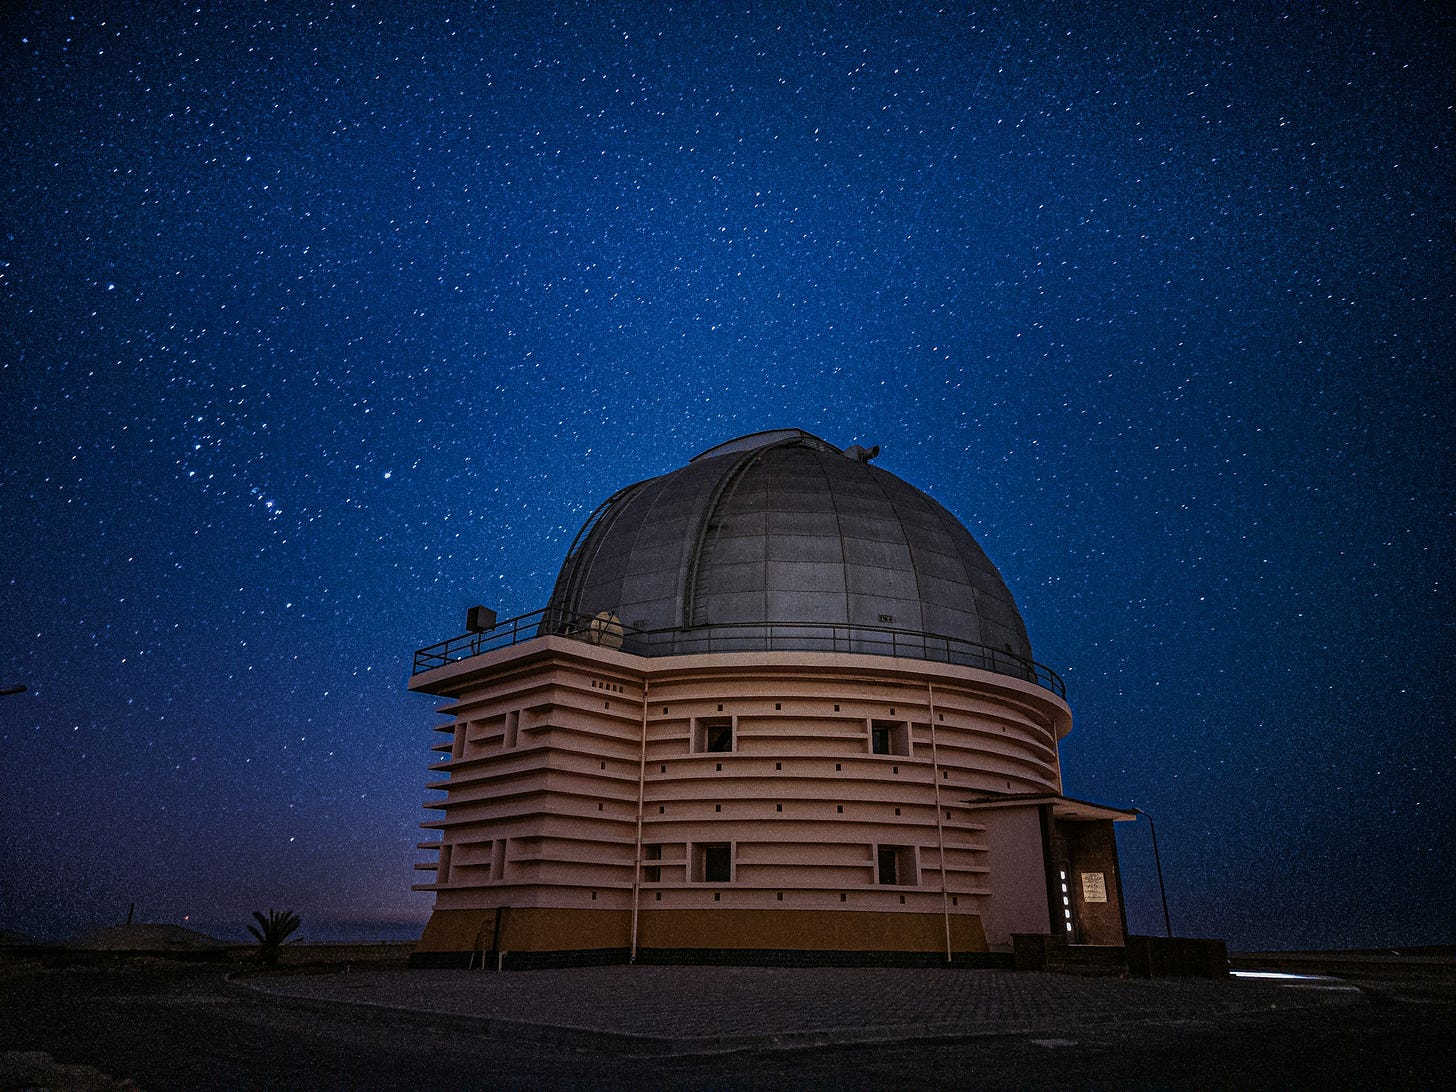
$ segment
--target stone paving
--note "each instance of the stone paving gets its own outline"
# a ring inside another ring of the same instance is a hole
[[[1017,1034],[1067,1035],[1091,1026],[1129,1022],[1194,1023],[1275,1009],[1366,1003],[1354,987],[1298,988],[1237,980],[1127,979],[983,970],[638,966],[509,972],[363,970],[343,973],[238,978],[236,985],[297,1004],[376,1006],[455,1019],[490,1033],[639,1049],[651,1053]]]

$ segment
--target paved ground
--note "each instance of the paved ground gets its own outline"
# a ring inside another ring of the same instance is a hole
[[[1286,1009],[1366,1004],[1358,988],[1331,980],[1312,988],[1295,989],[1259,981],[1145,980],[989,971],[922,969],[619,966],[500,974],[468,971],[364,972],[286,977],[240,977],[236,984],[280,999],[362,1004],[448,1015],[463,1029],[649,1055],[827,1043],[878,1043],[916,1039],[1018,1034],[1070,1035],[1095,1025],[1151,1021],[1192,1021]]]
[[[217,967],[118,961],[93,967],[45,970],[37,965],[0,964],[0,1088],[812,1088],[1428,1088],[1445,1086],[1456,1066],[1456,1000],[1446,982],[1358,991],[1306,991],[1234,982],[1131,981],[978,971],[641,967],[511,973],[373,971],[228,980]]]

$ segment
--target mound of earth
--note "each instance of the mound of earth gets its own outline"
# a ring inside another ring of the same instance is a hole
[[[191,950],[226,947],[225,943],[197,931],[173,924],[132,924],[112,927],[84,935],[72,943],[71,947],[89,950],[161,951]]]

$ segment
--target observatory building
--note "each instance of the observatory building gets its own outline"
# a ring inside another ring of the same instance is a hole
[[[1023,934],[1076,944],[1122,945],[1126,930],[1112,823],[1133,813],[1065,797],[1057,748],[1073,723],[1060,677],[1035,661],[1018,608],[995,567],[960,521],[918,489],[870,462],[879,449],[839,448],[797,429],[746,435],[704,451],[678,470],[620,489],[594,511],[570,547],[546,607],[506,622],[473,607],[467,633],[416,652],[410,689],[444,698],[432,820],[428,883],[436,902],[413,961],[424,966],[533,966],[594,960],[993,963]]]

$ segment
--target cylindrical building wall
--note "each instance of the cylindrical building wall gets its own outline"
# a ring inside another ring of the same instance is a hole
[[[437,911],[485,911],[501,907],[657,915],[658,931],[692,947],[732,947],[764,925],[745,925],[744,914],[804,912],[819,916],[769,928],[768,939],[828,947],[843,940],[847,914],[901,915],[909,932],[917,915],[981,918],[997,895],[997,872],[1027,867],[1024,861],[998,861],[986,826],[999,820],[965,804],[974,794],[1060,792],[1056,745],[1071,723],[1065,703],[1040,687],[1004,676],[928,662],[796,652],[643,658],[562,638],[544,638],[422,675],[415,687],[455,698],[442,731],[450,738],[439,807],[442,847],[436,883]],[[533,944],[572,950],[583,935],[575,925],[557,939],[536,935]],[[1044,906],[1000,909],[990,919],[1035,921]]]

